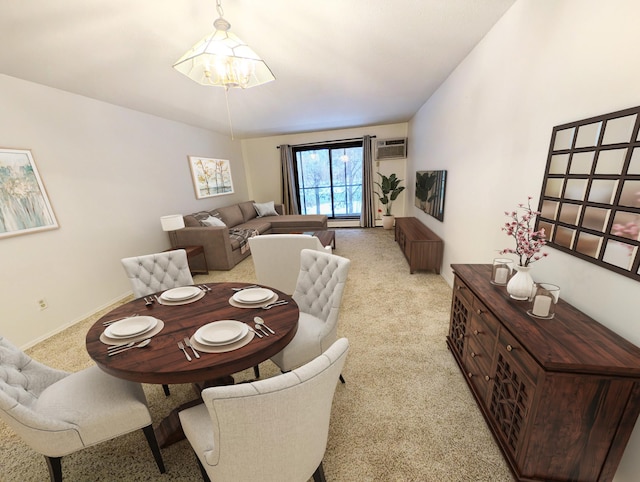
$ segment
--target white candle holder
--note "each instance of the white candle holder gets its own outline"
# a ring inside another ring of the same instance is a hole
[[[496,285],[501,286],[505,286],[508,282],[511,277],[513,271],[514,261],[510,259],[506,258],[495,258],[493,262],[491,278],[490,283]]]
[[[531,302],[531,307],[527,312],[530,316],[543,319],[552,319],[555,314],[555,308],[559,298],[560,289],[558,286],[548,283],[537,283],[535,286],[529,301]]]

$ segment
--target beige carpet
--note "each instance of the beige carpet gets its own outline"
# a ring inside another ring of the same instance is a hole
[[[408,266],[390,231],[378,229],[343,229],[337,231],[337,254],[351,259],[352,263],[342,308],[338,335],[348,337],[352,346],[343,373],[348,383],[338,385],[334,400],[328,446],[324,461],[325,473],[329,482],[384,481],[446,482],[451,481],[513,481],[512,477],[445,343],[449,320],[450,288],[440,276],[423,272],[410,275]],[[159,475],[141,431],[62,458],[65,481],[201,481],[189,443],[184,441],[163,450],[167,474]],[[92,364],[84,348],[85,332],[102,312],[29,350],[31,357],[57,368],[76,371]],[[44,458],[34,453],[0,421],[0,481],[48,481]],[[144,385],[155,423],[175,406],[193,397],[189,386],[171,385],[172,396],[165,397],[160,386]],[[212,272],[207,276],[196,276],[195,281],[255,281],[252,261],[249,257],[230,272]],[[268,361],[260,365],[263,377],[277,375],[275,365]],[[259,454],[247,454],[247,463],[259,463]],[[248,370],[235,377],[239,380],[252,378],[252,371]]]

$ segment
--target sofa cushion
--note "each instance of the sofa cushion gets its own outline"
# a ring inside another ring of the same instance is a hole
[[[288,215],[284,216],[272,216],[261,218],[271,223],[272,229],[275,232],[287,232],[282,229],[290,229],[290,232],[300,231],[301,232],[306,231],[323,230],[327,228],[327,215]]]
[[[257,213],[258,217],[271,216],[277,216],[278,214],[275,209],[273,201],[265,203],[254,203],[253,205]]]
[[[257,217],[257,213],[253,206],[255,201],[251,201],[243,202],[238,204],[243,215],[243,221],[246,222],[252,219]]]
[[[257,231],[261,234],[270,233],[272,225],[267,219],[261,218],[254,218],[248,222],[244,223],[236,228],[252,229]]]
[[[243,215],[241,210],[238,204],[233,205],[219,208],[217,208],[217,212],[219,213],[220,217],[227,227],[231,228],[243,223],[244,221]]]
[[[219,226],[223,227],[226,226],[224,222],[218,217],[214,216],[209,216],[208,218],[201,221],[202,224],[206,226]]]

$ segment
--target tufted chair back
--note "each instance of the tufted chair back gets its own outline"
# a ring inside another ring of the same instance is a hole
[[[328,439],[332,405],[338,377],[345,363],[349,345],[346,338],[339,339],[323,353],[306,364],[289,373],[249,383],[211,387],[202,391],[203,404],[179,412],[181,425],[199,460],[203,474],[213,481],[254,481],[269,482],[292,481],[325,480],[322,462]],[[248,463],[247,454],[257,454],[257,463]]]
[[[132,286],[134,296],[138,298],[169,289],[193,284],[193,279],[190,272],[186,252],[183,248],[170,251],[154,254],[125,258],[121,260],[123,266]]]
[[[19,434],[25,433],[28,438],[35,431],[51,431],[60,429],[63,424],[51,419],[43,417],[34,409],[40,395],[46,388],[69,375],[69,373],[57,370],[46,366],[35,361],[5,339],[0,336],[0,417]]]
[[[0,418],[35,451],[45,455],[52,482],[62,481],[61,457],[90,446],[142,428],[161,472],[165,471],[162,459],[153,430],[144,392],[140,384],[118,379],[102,372],[96,365],[73,374],[51,368],[35,361],[4,338],[0,336]]]
[[[350,260],[342,257],[315,250],[303,249],[300,254],[300,269],[293,297],[302,312],[310,314],[324,321],[327,326],[327,330],[331,330],[337,322],[340,307],[350,265]]]
[[[303,234],[268,234],[248,238],[257,281],[260,284],[275,288],[289,295],[293,294],[300,268],[300,253],[302,249],[311,249],[331,253],[331,246],[325,248],[317,237]]]
[[[293,339],[282,351],[270,358],[284,372],[294,369],[308,362],[321,354],[333,344],[337,338],[337,327],[340,308],[350,264],[348,259],[321,251],[303,249],[300,254],[300,269],[293,297],[300,309],[298,329]]]

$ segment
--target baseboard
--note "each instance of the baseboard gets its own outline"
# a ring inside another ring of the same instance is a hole
[[[26,350],[47,339],[86,319],[111,306],[124,300],[133,295],[132,291],[130,291],[100,306],[91,312],[85,314],[65,324],[58,327],[50,332],[41,336],[20,347],[22,350]]]

